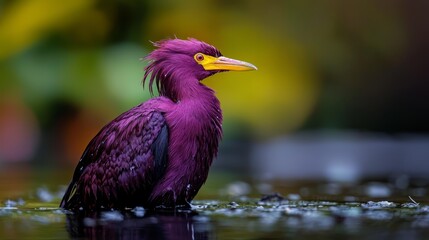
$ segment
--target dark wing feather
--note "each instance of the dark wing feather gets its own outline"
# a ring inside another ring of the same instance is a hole
[[[156,139],[152,145],[151,149],[154,155],[155,169],[155,176],[156,180],[159,180],[164,174],[165,170],[167,166],[168,158],[168,141],[169,137],[168,128],[166,124],[161,128],[161,130]]]
[[[168,157],[168,127],[162,113],[145,108],[143,104],[124,113],[104,127],[91,141],[85,150],[76,168],[71,182],[61,202],[60,207],[74,210],[83,209],[118,208],[133,207],[139,205],[144,205],[154,185],[162,176],[167,165]]]

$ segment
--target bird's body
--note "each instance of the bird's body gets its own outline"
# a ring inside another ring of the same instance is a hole
[[[217,153],[218,145],[222,135],[222,115],[219,102],[212,90],[199,81],[217,72],[228,70],[248,70],[255,69],[254,65],[223,57],[214,47],[194,39],[186,40],[174,39],[160,42],[155,44],[158,48],[147,57],[151,62],[146,68],[144,80],[148,79],[150,91],[155,82],[161,96],[149,100],[127,111],[106,125],[91,141],[84,152],[75,170],[72,181],[65,194],[60,206],[65,209],[91,211],[103,209],[122,209],[143,206],[147,208],[187,206],[194,197],[207,178],[210,165]]]

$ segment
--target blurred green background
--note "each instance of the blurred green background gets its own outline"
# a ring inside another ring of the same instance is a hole
[[[61,166],[75,165],[86,145],[101,127],[116,116],[150,97],[141,84],[145,62],[142,58],[153,49],[150,41],[176,37],[181,38],[193,37],[214,45],[226,56],[250,62],[260,69],[254,72],[217,74],[203,82],[215,90],[221,101],[225,117],[224,128],[226,142],[257,142],[305,131],[346,130],[395,134],[428,132],[429,50],[428,1],[384,0],[375,1],[339,0],[306,1],[298,0],[180,1],[162,0],[150,1],[114,0],[2,0],[0,4],[0,166],[12,162],[31,162],[37,165]]]

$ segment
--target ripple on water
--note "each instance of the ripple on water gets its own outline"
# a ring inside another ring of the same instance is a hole
[[[366,209],[379,209],[388,208],[392,208],[396,207],[396,204],[392,202],[386,201],[381,201],[377,202],[369,201],[369,202],[361,204],[362,207]]]

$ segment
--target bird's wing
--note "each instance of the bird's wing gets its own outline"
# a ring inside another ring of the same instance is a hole
[[[150,108],[146,109],[143,104],[124,113],[108,124],[91,140],[84,152],[76,168],[71,182],[62,200],[60,207],[68,209],[111,207],[116,208],[125,207],[133,205],[143,205],[153,186],[163,175],[168,161],[168,143],[169,135],[168,128],[163,114]]]

